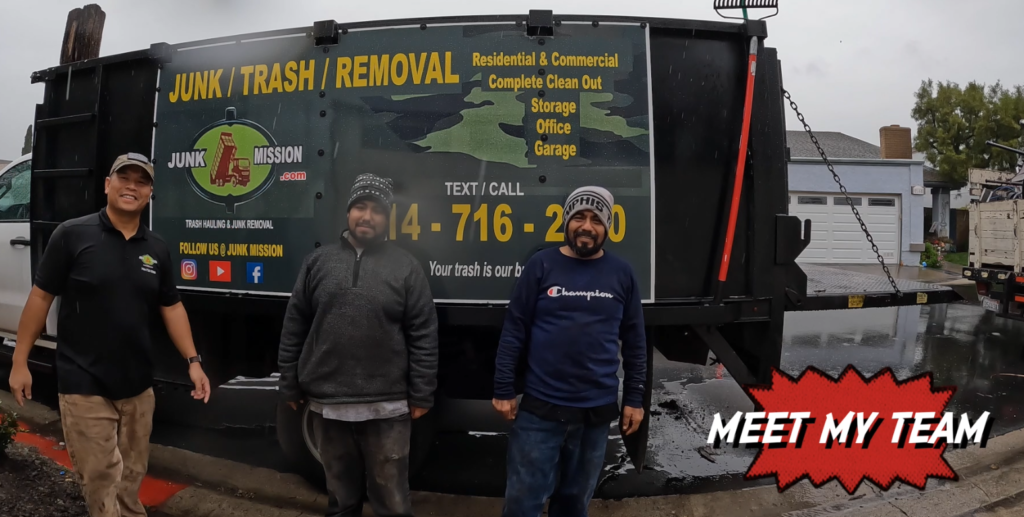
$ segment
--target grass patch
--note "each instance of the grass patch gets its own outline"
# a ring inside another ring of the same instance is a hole
[[[949,253],[944,256],[944,261],[966,267],[968,264],[968,252],[958,252],[956,253]]]

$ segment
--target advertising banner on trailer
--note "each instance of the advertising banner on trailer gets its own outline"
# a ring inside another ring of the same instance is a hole
[[[473,303],[506,301],[525,262],[539,249],[563,243],[562,205],[570,191],[583,185],[604,185],[616,197],[607,248],[633,264],[646,300],[653,299],[653,185],[648,30],[635,24],[563,24],[556,38],[529,38],[513,23],[378,28],[344,31],[337,45],[317,46],[306,33],[180,49],[160,72],[153,154],[160,188],[153,203],[152,227],[171,244],[182,288],[273,294],[290,294],[302,259],[317,246],[336,243],[345,229],[348,192],[357,174],[372,173],[391,178],[396,186],[388,237],[420,259],[437,301]]]

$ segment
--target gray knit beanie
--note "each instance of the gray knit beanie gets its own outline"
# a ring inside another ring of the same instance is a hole
[[[588,209],[593,211],[601,220],[606,228],[609,228],[612,216],[612,209],[614,205],[614,197],[607,189],[597,186],[585,186],[577,189],[570,194],[565,203],[563,213],[563,231],[567,228],[568,222],[577,212]]]
[[[393,181],[389,178],[385,178],[369,173],[358,175],[353,184],[347,208],[348,210],[357,201],[364,198],[370,197],[383,204],[389,213],[393,196]]]

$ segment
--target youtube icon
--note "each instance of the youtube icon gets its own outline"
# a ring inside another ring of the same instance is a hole
[[[210,261],[209,266],[210,282],[231,282],[231,263],[228,261]]]

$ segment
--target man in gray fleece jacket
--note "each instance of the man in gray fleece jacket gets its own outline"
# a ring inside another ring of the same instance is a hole
[[[411,419],[419,418],[433,406],[437,366],[437,319],[432,297],[423,268],[414,257],[386,239],[393,188],[390,180],[365,173],[355,179],[348,205],[348,228],[336,244],[322,246],[307,256],[301,268],[287,308],[279,350],[281,392],[294,410],[308,400],[331,498],[327,516],[361,516],[364,492],[377,516],[412,516],[408,480]]]

